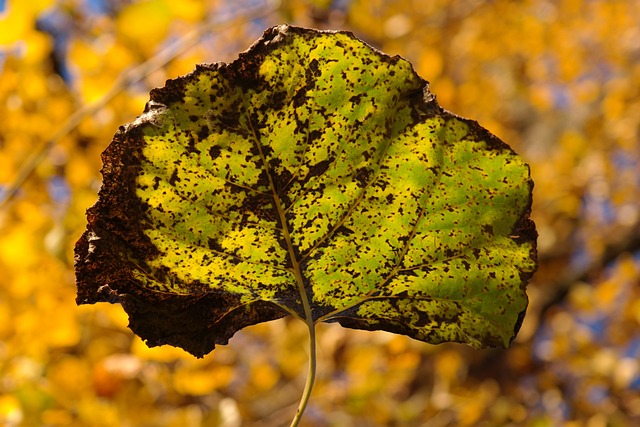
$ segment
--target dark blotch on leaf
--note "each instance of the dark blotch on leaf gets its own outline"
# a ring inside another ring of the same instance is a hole
[[[332,160],[328,159],[327,159],[315,164],[309,168],[309,172],[307,176],[307,179],[317,176],[321,175],[326,172],[329,167],[332,163]]]
[[[194,154],[201,154],[200,150],[196,147],[196,141],[194,137],[190,135],[189,139],[188,144],[186,148],[187,153]]]
[[[212,159],[214,160],[218,158],[219,157],[221,153],[221,148],[219,147],[220,146],[214,145],[209,149],[209,154]]]
[[[210,134],[210,130],[208,126],[205,124],[206,125],[202,125],[197,134],[198,137],[200,141],[203,141],[207,139]]]
[[[180,181],[180,179],[178,176],[178,170],[176,169],[174,169],[172,174],[168,182],[171,186],[175,186],[178,181]]]

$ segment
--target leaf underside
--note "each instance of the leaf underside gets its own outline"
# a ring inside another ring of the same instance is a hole
[[[171,344],[201,357],[245,326],[293,315],[304,319],[303,300],[309,301],[314,322],[338,322],[345,327],[395,332],[430,343],[463,342],[475,347],[507,347],[520,327],[527,305],[526,284],[536,269],[535,227],[529,217],[533,184],[527,166],[507,145],[474,122],[440,109],[424,81],[405,60],[380,53],[346,32],[325,32],[282,25],[271,29],[235,62],[199,65],[193,73],[167,82],[164,88],[154,89],[144,112],[136,121],[120,128],[103,155],[103,183],[97,203],[87,211],[88,227],[76,245],[77,303],[120,302],[129,316],[131,329],[150,345]]]

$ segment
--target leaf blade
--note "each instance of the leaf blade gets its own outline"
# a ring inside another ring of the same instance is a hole
[[[201,356],[245,326],[291,314],[309,321],[339,321],[343,326],[389,330],[429,342],[458,341],[477,346],[507,346],[519,327],[527,302],[524,287],[535,270],[535,227],[529,219],[532,187],[528,167],[508,146],[471,121],[442,110],[407,61],[378,52],[347,33],[318,31],[282,26],[271,29],[233,64],[199,65],[193,73],[152,91],[145,113],[136,122],[121,129],[104,155],[104,183],[97,204],[88,211],[89,227],[75,248],[79,303],[121,302],[130,316],[131,328],[153,345],[169,343]]]

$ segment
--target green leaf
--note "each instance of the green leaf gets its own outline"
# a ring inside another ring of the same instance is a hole
[[[532,187],[528,166],[508,146],[473,121],[461,118],[440,108],[422,80],[407,61],[381,53],[346,32],[326,32],[279,25],[271,29],[235,62],[200,65],[189,75],[168,81],[164,88],[154,89],[143,115],[119,130],[103,155],[103,183],[97,203],[87,211],[88,227],[76,246],[77,303],[120,302],[129,315],[131,329],[152,345],[171,344],[201,357],[245,326],[292,315],[309,322],[337,322],[349,328],[390,331],[431,343],[450,341],[467,343],[474,347],[508,346],[520,327],[527,306],[526,283],[536,269],[535,226],[529,218]]]

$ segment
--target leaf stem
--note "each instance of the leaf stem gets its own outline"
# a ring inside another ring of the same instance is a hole
[[[309,329],[309,348],[310,352],[309,356],[308,373],[305,385],[301,399],[299,403],[297,411],[291,423],[290,427],[297,427],[302,418],[312,391],[316,374],[316,343],[315,324],[312,319],[308,318],[305,320]]]

